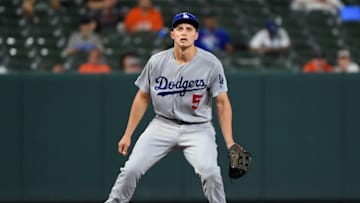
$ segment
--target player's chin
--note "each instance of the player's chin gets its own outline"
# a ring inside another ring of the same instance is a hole
[[[188,43],[184,42],[186,43],[178,43],[178,46],[182,48],[188,48],[192,46],[194,44]]]

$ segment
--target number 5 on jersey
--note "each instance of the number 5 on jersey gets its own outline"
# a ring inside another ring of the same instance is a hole
[[[201,95],[193,94],[192,104],[193,102],[192,109],[195,110],[199,107],[199,105],[200,101],[203,95]]]

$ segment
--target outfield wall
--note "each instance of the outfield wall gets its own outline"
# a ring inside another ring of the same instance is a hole
[[[254,157],[253,165],[249,174],[232,184],[227,176],[227,163],[226,150],[216,121],[219,158],[228,199],[235,200],[360,200],[360,150],[358,146],[360,142],[360,75],[311,75],[280,73],[273,74],[238,73],[227,76],[230,88],[229,94],[233,106],[234,138],[251,151]],[[117,154],[117,142],[125,128],[132,99],[137,89],[133,84],[136,77],[117,74],[103,76],[87,75],[15,74],[0,76],[0,201],[78,201],[83,200],[100,201],[106,198],[117,175],[119,168],[126,160]],[[179,151],[175,151],[155,166],[142,178],[133,200],[205,200],[202,193],[200,181]],[[150,108],[136,133],[134,141],[154,114]]]

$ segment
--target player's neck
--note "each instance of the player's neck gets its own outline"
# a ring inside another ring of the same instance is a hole
[[[186,64],[187,63],[192,60],[195,56],[197,52],[197,48],[194,46],[190,46],[192,47],[183,48],[179,47],[175,47],[174,50],[174,55],[176,62],[180,65]]]

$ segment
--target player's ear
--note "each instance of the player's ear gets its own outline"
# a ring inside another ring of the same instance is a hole
[[[198,30],[197,32],[196,30],[195,40],[197,40],[199,36]]]
[[[174,40],[174,33],[172,29],[170,32],[170,38]]]

